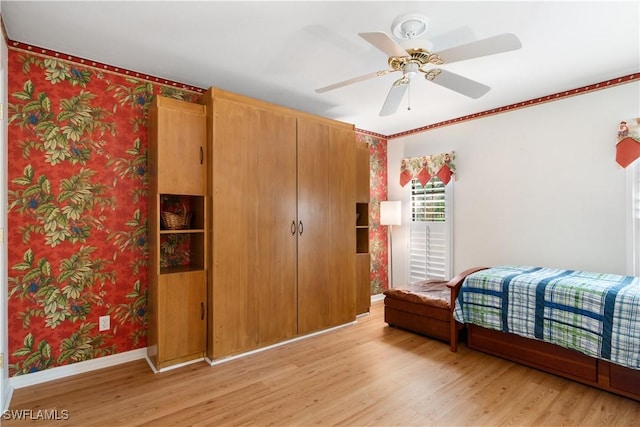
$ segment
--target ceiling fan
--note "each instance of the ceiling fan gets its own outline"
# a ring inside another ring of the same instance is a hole
[[[316,92],[321,93],[373,78],[400,71],[403,75],[392,84],[384,104],[380,112],[381,116],[393,114],[398,108],[410,84],[411,78],[422,73],[427,80],[471,98],[479,98],[489,91],[490,87],[452,72],[438,68],[429,68],[430,65],[440,65],[516,50],[523,46],[516,35],[509,33],[502,34],[446,49],[435,53],[431,51],[428,41],[417,39],[427,31],[427,18],[421,15],[412,14],[397,18],[392,25],[393,34],[398,38],[405,40],[406,49],[384,32],[359,33],[359,36],[389,56],[388,61],[389,69],[374,72],[317,89]]]

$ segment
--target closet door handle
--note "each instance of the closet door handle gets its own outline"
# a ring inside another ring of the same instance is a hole
[[[201,145],[200,150],[200,163],[202,166],[204,159],[204,155],[203,148]]]
[[[201,302],[201,320],[204,320],[204,316],[205,312],[204,308],[204,304],[205,303]]]
[[[292,235],[295,235],[296,233],[296,227],[295,220],[293,221],[292,222],[290,230]]]
[[[302,235],[303,233],[303,225],[302,221],[299,221],[299,235]]]

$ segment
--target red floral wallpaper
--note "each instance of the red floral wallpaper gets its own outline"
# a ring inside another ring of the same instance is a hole
[[[11,376],[19,375],[146,347],[146,294],[147,272],[146,202],[147,181],[146,166],[146,125],[148,105],[154,93],[195,102],[202,90],[184,85],[178,87],[100,64],[89,65],[79,58],[61,59],[58,54],[40,53],[18,47],[10,47],[9,54],[8,196],[9,366]],[[370,249],[372,294],[378,294],[387,288],[387,230],[379,226],[379,201],[387,198],[386,140],[359,132],[356,137],[367,142],[371,153]],[[111,316],[111,330],[98,331],[99,316]]]
[[[371,289],[372,295],[381,294],[388,286],[388,243],[386,227],[379,225],[380,200],[387,200],[388,189],[387,180],[387,140],[362,133],[357,133],[357,139],[367,143],[370,151],[370,179],[369,230],[369,247],[371,262]]]
[[[50,56],[9,48],[8,196],[9,354],[10,375],[18,375],[126,351],[146,346],[146,266],[147,262],[146,213],[146,111],[154,93],[195,102],[199,93],[138,79]],[[98,318],[103,315],[111,315],[111,330],[98,331]]]

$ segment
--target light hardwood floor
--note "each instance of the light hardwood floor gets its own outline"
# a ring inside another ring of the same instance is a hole
[[[206,426],[274,425],[280,426],[336,425],[359,426],[492,426],[505,425],[528,426],[631,426],[640,423],[640,403],[470,350],[461,344],[458,353],[451,353],[447,344],[390,327],[384,323],[382,302],[375,302],[369,315],[359,318],[357,323],[330,332],[213,366],[202,362],[155,375],[144,361],[137,361],[53,382],[15,390],[11,410],[31,410],[34,417],[40,410],[69,415],[68,420],[59,422],[2,420],[2,426],[35,425],[98,426],[187,426],[191,425]]]

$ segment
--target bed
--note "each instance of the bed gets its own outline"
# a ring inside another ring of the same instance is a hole
[[[465,278],[459,290],[453,313],[454,320],[467,326],[467,344],[469,348],[504,358],[640,401],[640,277],[625,276],[531,266],[499,266],[475,272]]]

